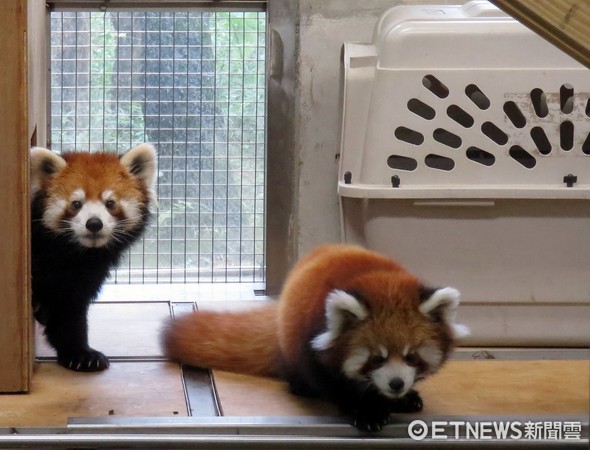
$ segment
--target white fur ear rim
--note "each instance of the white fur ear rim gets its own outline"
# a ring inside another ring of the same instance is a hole
[[[453,337],[456,339],[460,339],[470,335],[472,333],[467,325],[459,324],[451,324],[451,328],[453,333]]]
[[[145,185],[150,186],[154,181],[157,168],[157,154],[154,146],[148,143],[142,143],[131,149],[121,156],[120,163],[127,167],[137,176],[145,180]],[[139,166],[133,167],[138,163],[137,159],[141,157]]]
[[[30,152],[31,158],[32,169],[36,169],[39,168],[33,164],[38,164],[44,160],[51,160],[55,165],[56,171],[59,171],[66,167],[67,163],[62,157],[50,150],[42,147],[33,147]]]
[[[43,180],[64,169],[68,163],[60,156],[48,149],[40,147],[32,147],[30,154],[30,171],[31,197],[41,190]]]
[[[335,289],[330,292],[327,297],[325,302],[326,306],[326,323],[327,327],[326,331],[315,337],[311,342],[312,348],[316,350],[325,350],[331,347],[340,334],[342,329],[346,322],[347,318],[347,314],[351,314],[359,320],[363,320],[368,316],[368,312],[364,306],[353,296],[341,290]]]
[[[443,319],[451,328],[454,338],[459,339],[467,336],[470,334],[470,330],[468,326],[454,323],[457,308],[460,302],[460,295],[459,291],[451,287],[447,287],[436,290],[420,307],[420,311],[424,314],[427,315],[438,307],[444,307]]]
[[[419,309],[423,314],[427,315],[436,308],[442,306],[446,307],[444,316],[446,321],[456,309],[460,302],[460,295],[459,291],[451,287],[445,287],[437,290],[425,301],[421,304]]]

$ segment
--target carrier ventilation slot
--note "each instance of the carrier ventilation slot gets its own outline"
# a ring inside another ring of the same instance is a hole
[[[503,109],[507,117],[508,117],[515,127],[519,128],[523,128],[526,124],[526,119],[515,102],[511,101],[507,101],[504,105]]]
[[[477,147],[472,146],[467,149],[466,154],[467,158],[479,164],[486,166],[492,166],[495,161],[494,155],[488,152]]]
[[[416,169],[418,164],[416,160],[413,158],[408,157],[399,155],[392,155],[388,158],[387,163],[390,168],[395,169],[407,171],[412,171]]]
[[[420,133],[414,130],[410,129],[406,127],[401,126],[395,129],[395,134],[396,138],[402,141],[415,145],[421,145],[424,141],[424,136]]]
[[[516,161],[523,166],[528,169],[532,169],[536,164],[536,159],[528,152],[519,145],[515,145],[510,148],[509,155]]]
[[[450,158],[435,154],[428,154],[425,159],[425,164],[429,167],[435,169],[447,171],[451,171],[455,166],[455,162]]]
[[[472,102],[482,110],[487,110],[490,106],[490,101],[486,95],[479,89],[479,87],[473,84],[471,84],[466,87],[465,91],[466,95],[470,98]]]
[[[531,137],[540,153],[543,155],[547,155],[551,153],[552,148],[551,144],[543,128],[539,126],[536,126],[531,129],[530,133]]]
[[[464,127],[469,128],[473,126],[474,120],[472,116],[470,115],[460,107],[456,105],[450,105],[447,109],[447,115],[452,119]]]
[[[500,160],[507,157],[523,169],[532,169],[538,164],[538,159],[562,152],[577,152],[590,157],[590,134],[576,139],[576,125],[574,120],[568,119],[577,110],[590,118],[590,101],[587,94],[576,93],[572,85],[565,83],[548,95],[540,88],[534,87],[524,96],[520,94],[509,97],[500,105],[504,114],[504,119],[485,120],[493,103],[477,84],[468,84],[464,89],[466,104],[462,106],[454,103],[449,105],[448,98],[451,92],[444,82],[430,73],[422,77],[422,86],[435,97],[410,98],[406,104],[408,111],[428,121],[438,120],[437,125],[454,124],[448,128],[435,127],[430,138],[423,130],[397,126],[394,133],[396,139],[416,147],[427,145],[430,150],[435,140],[441,153],[428,153],[421,163],[417,148],[406,156],[401,149],[387,158],[387,164],[392,170],[414,171],[422,166],[432,169],[450,172],[455,169],[457,159],[463,157],[478,167],[493,167]],[[469,129],[478,126],[483,138],[476,143],[461,135],[461,129]],[[553,142],[550,138],[555,131],[554,116],[557,112],[561,116],[558,133]],[[580,149],[575,150],[576,142],[583,142]],[[481,113],[473,115],[474,105]],[[446,114],[437,114],[442,107]]]
[[[564,84],[560,90],[560,105],[561,111],[565,114],[569,114],[573,112],[574,104],[574,90],[572,86],[568,84]]]
[[[530,96],[532,104],[536,114],[540,118],[545,118],[548,114],[548,110],[546,94],[539,88],[536,88],[531,91]]]
[[[437,78],[432,75],[426,75],[422,81],[423,86],[427,88],[431,92],[441,99],[446,98],[449,94],[449,89],[441,82]]]
[[[415,98],[409,100],[407,106],[409,110],[421,117],[428,120],[432,120],[436,114],[434,108],[433,108],[420,100]]]

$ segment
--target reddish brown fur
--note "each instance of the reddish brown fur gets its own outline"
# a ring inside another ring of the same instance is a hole
[[[59,156],[47,149],[31,148],[30,168],[31,194],[31,259],[32,301],[35,318],[45,326],[45,334],[49,343],[56,349],[58,364],[70,369],[87,372],[105,370],[109,365],[107,356],[89,346],[87,315],[88,307],[97,296],[110,271],[117,266],[123,254],[144,233],[150,217],[149,204],[156,199],[151,189],[157,166],[155,149],[149,144],[141,144],[119,157],[110,153],[65,153]]]
[[[351,280],[363,274],[377,270],[386,270],[390,278],[395,278],[399,275],[412,277],[400,266],[388,258],[358,247],[343,245],[324,245],[312,252],[295,267],[287,280],[279,303],[278,332],[280,346],[286,360],[299,360],[305,346],[310,339],[321,332],[325,325],[325,299],[330,291],[334,289],[347,290]]]
[[[201,311],[183,316],[176,320],[167,328],[163,344],[168,356],[194,366],[215,368],[234,372],[265,376],[278,376],[277,368],[278,348],[272,344],[276,342],[275,326],[276,314],[276,304],[272,303],[262,308],[258,308],[247,311],[233,313],[229,312]]]
[[[289,275],[278,303],[273,302],[260,309],[238,313],[196,312],[176,320],[165,330],[163,342],[165,352],[173,358],[193,365],[259,375],[276,376],[280,374],[279,359],[288,364],[304,363],[308,342],[325,329],[325,298],[332,289],[355,291],[371,311],[371,319],[359,325],[356,331],[349,333],[338,342],[343,348],[335,350],[334,355],[339,354],[343,357],[349,348],[362,344],[370,346],[385,345],[391,350],[409,341],[421,345],[438,337],[437,328],[418,311],[420,282],[392,260],[361,248],[345,245],[326,245],[318,248],[299,262]],[[395,311],[392,310],[392,299],[395,299]]]
[[[100,196],[106,188],[113,190],[120,198],[133,198],[143,203],[148,203],[148,192],[130,173],[120,162],[119,158],[116,154],[104,152],[99,153],[79,152],[62,154],[68,165],[64,169],[49,180],[49,186],[44,186],[44,190],[56,198],[68,199],[76,189],[83,189],[87,200],[101,200]]]
[[[393,278],[390,272],[380,271],[360,276],[351,280],[346,289],[354,292],[362,299],[366,299],[371,313],[370,318],[358,325],[358,332],[353,333],[347,343],[347,349],[365,347],[376,351],[379,345],[385,346],[391,354],[402,357],[405,345],[413,350],[428,344],[446,351],[445,345],[441,346],[451,335],[451,331],[446,323],[434,323],[418,311],[421,301],[419,297],[420,283],[412,276],[406,273],[402,273]],[[395,308],[392,308],[392,299],[395,299]]]

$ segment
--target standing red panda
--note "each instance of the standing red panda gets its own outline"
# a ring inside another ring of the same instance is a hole
[[[289,275],[278,302],[270,302],[261,308],[235,313],[203,311],[195,312],[172,321],[164,330],[162,342],[167,356],[191,365],[257,375],[279,377],[288,380],[292,393],[323,397],[336,403],[345,415],[352,417],[357,427],[367,430],[378,430],[387,422],[391,412],[415,412],[422,409],[422,401],[413,387],[415,382],[435,373],[447,359],[457,338],[468,333],[467,327],[453,323],[460,294],[454,288],[430,289],[392,260],[373,252],[349,245],[326,245],[318,248],[296,265]]]
[[[120,157],[115,154],[79,152],[65,153],[60,156],[44,148],[33,148],[31,152],[31,197],[32,299],[35,318],[45,326],[45,334],[49,342],[57,351],[58,363],[70,369],[80,371],[97,371],[106,369],[109,364],[107,357],[88,345],[87,313],[90,304],[96,297],[110,270],[117,265],[123,251],[139,238],[148,223],[149,207],[155,200],[151,187],[156,171],[156,157],[154,147],[144,143]]]

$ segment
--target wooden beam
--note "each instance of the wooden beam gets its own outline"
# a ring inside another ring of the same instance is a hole
[[[585,66],[590,68],[590,16],[590,0],[490,0],[495,5],[553,44]]]
[[[0,148],[0,202],[2,209],[0,220],[0,392],[20,392],[29,390],[32,365],[30,339],[31,334],[29,284],[29,219],[28,158],[29,152],[27,70],[27,26],[28,0],[3,0],[0,4],[0,65],[2,69],[0,81],[0,137],[2,144]]]

